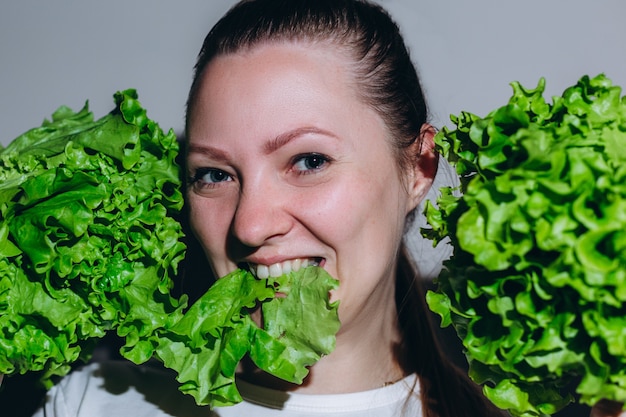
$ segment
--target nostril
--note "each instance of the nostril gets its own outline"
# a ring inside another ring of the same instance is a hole
[[[272,215],[272,209],[267,205],[266,201],[248,195],[242,197],[234,215],[232,226],[232,234],[244,245],[250,247],[257,247],[261,245],[273,228]]]
[[[242,201],[236,211],[234,217],[231,230],[233,235],[241,244],[250,248],[258,248],[272,238],[286,234],[289,230],[291,226],[290,218],[286,211],[281,209],[278,201],[270,202],[266,199],[253,206],[251,203],[251,198],[244,202],[242,197]]]

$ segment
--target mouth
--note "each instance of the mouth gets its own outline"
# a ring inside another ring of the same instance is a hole
[[[265,279],[270,277],[275,278],[291,272],[296,272],[303,268],[310,266],[321,266],[323,262],[323,258],[297,258],[268,265],[248,263],[248,268],[255,277],[259,279]]]

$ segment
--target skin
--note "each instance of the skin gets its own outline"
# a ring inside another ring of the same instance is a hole
[[[305,393],[334,393],[367,390],[400,378],[405,374],[394,358],[394,346],[399,342],[394,299],[395,268],[406,216],[425,195],[432,182],[432,175],[424,175],[418,164],[401,172],[389,142],[387,128],[377,113],[358,98],[350,70],[350,62],[335,48],[293,42],[258,46],[249,51],[219,57],[209,64],[203,76],[198,97],[190,115],[188,156],[189,176],[195,180],[188,190],[191,224],[217,276],[222,276],[247,263],[268,265],[295,258],[318,259],[326,270],[340,281],[340,286],[330,297],[341,300],[339,313],[342,324],[335,351],[314,365],[305,385],[290,388]],[[432,132],[424,134],[427,145],[412,151],[432,154]]]
[[[601,401],[592,408],[591,412],[590,417],[626,417],[626,411],[622,411],[625,405],[612,401],[606,401]]]

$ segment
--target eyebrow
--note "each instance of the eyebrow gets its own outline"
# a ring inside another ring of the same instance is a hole
[[[333,138],[337,138],[337,136],[326,130],[315,127],[305,126],[288,131],[279,135],[265,143],[263,147],[263,152],[266,154],[270,154],[284,146],[296,138],[308,134],[319,134]],[[210,146],[194,144],[188,144],[188,153],[194,153],[203,155],[218,161],[225,161],[229,160],[229,154],[223,150]]]
[[[225,161],[229,159],[229,156],[227,152],[211,146],[206,146],[194,144],[188,144],[188,153],[194,153],[203,155],[215,160],[220,161]]]
[[[267,155],[277,150],[286,145],[291,141],[296,138],[308,134],[318,134],[334,138],[337,138],[337,136],[330,132],[316,127],[309,126],[305,126],[294,129],[281,134],[270,140],[264,145],[263,150]]]

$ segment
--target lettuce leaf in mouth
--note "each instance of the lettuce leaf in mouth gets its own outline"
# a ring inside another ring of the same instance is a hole
[[[339,323],[337,313],[338,303],[329,303],[329,293],[338,283],[320,268],[309,268],[277,278],[259,280],[241,269],[219,280],[190,307],[186,296],[172,295],[178,267],[187,250],[179,215],[183,204],[181,175],[176,160],[180,148],[172,130],[165,134],[140,105],[135,89],[115,93],[115,110],[96,121],[86,105],[77,113],[63,105],[42,126],[26,132],[0,151],[0,374],[9,375],[39,371],[42,383],[49,388],[57,377],[67,374],[76,362],[89,360],[97,341],[109,332],[116,332],[124,341],[120,354],[138,365],[155,357],[177,372],[182,391],[191,394],[199,405],[232,405],[242,400],[233,381],[237,363],[247,354],[261,369],[290,382],[301,383],[310,365],[333,350]],[[250,310],[260,304],[265,320],[261,328],[250,318]]]
[[[456,127],[442,129],[435,138],[437,149],[456,169],[461,181],[460,189],[444,188],[436,204],[427,204],[425,211],[429,226],[422,234],[436,242],[449,236],[455,251],[437,280],[438,290],[426,294],[430,308],[442,317],[442,326],[453,325],[466,350],[472,379],[484,386],[484,392],[495,404],[517,416],[535,416],[552,414],[574,401],[592,405],[601,399],[626,402],[626,208],[626,101],[620,88],[601,74],[593,78],[585,76],[550,103],[544,100],[545,80],[541,79],[536,89],[526,89],[516,82],[512,83],[513,95],[507,104],[482,117],[466,112],[451,118]]]
[[[234,382],[237,366],[246,354],[259,368],[286,381],[300,384],[308,373],[308,367],[335,348],[335,335],[340,325],[337,312],[338,302],[329,303],[329,292],[337,286],[337,281],[319,267],[309,267],[277,278],[257,279],[248,271],[238,270],[220,279],[186,312],[185,316],[172,327],[160,333],[154,341],[156,356],[168,367],[177,371],[182,391],[192,395],[198,404],[216,406],[230,405],[242,401]],[[261,303],[263,324],[260,328],[251,318],[251,311]]]

